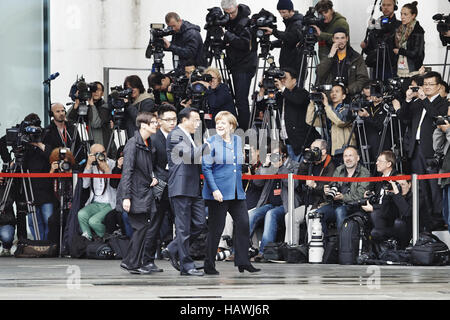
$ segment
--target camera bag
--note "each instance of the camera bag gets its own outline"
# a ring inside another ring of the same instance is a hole
[[[411,253],[412,265],[433,266],[437,266],[446,265],[449,263],[450,257],[449,249],[446,244],[433,234],[426,232],[419,234],[419,238],[416,243],[412,248]]]
[[[283,252],[282,248],[283,244],[282,242],[268,242],[265,246],[263,255],[265,260],[275,260],[280,261],[278,260],[283,260]]]
[[[111,247],[110,246],[110,245],[102,241],[95,241],[89,243],[86,248],[86,258],[91,259],[98,259],[102,260],[113,259],[115,258],[115,253]]]
[[[338,264],[339,260],[339,240],[338,235],[330,235],[326,237],[324,252],[322,262],[324,264]]]
[[[282,259],[288,263],[307,263],[308,261],[308,251],[307,246],[303,245],[295,245],[283,244],[280,248],[282,255]]]
[[[43,258],[56,257],[58,253],[57,252],[57,245],[49,241],[43,240],[31,240],[25,239],[18,242],[16,251],[14,253],[15,258]]]
[[[360,214],[353,214],[346,218],[344,221],[339,234],[339,264],[344,265],[349,265],[357,263],[357,258],[364,250],[367,246],[367,242],[368,242],[365,229],[367,225],[368,221],[367,216]]]

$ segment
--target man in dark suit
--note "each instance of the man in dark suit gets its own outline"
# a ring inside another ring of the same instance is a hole
[[[201,276],[205,273],[196,269],[193,260],[189,254],[189,248],[190,242],[194,241],[207,227],[206,222],[204,201],[201,196],[200,184],[201,162],[201,155],[207,144],[200,145],[195,143],[191,135],[195,133],[201,122],[199,114],[197,110],[192,108],[184,108],[178,115],[179,125],[168,134],[167,141],[167,156],[169,169],[168,188],[168,193],[175,216],[176,238],[168,245],[166,252],[175,268],[174,259],[177,253],[180,265],[180,271],[181,275]]]
[[[160,105],[158,112],[158,119],[160,128],[151,138],[152,145],[154,149],[153,154],[153,169],[156,177],[166,183],[168,182],[169,174],[167,156],[166,141],[168,134],[177,126],[177,118],[176,109],[174,106],[167,104]],[[172,241],[174,218],[170,205],[167,185],[162,194],[160,199],[157,199],[158,216],[163,220],[158,223],[161,223],[160,240],[166,244]]]
[[[448,110],[449,102],[441,97],[439,93],[442,81],[440,73],[434,72],[429,72],[423,76],[423,87],[420,88],[417,94],[417,99],[413,100],[415,95],[410,88],[406,93],[406,100],[401,106],[397,103],[393,103],[400,119],[410,121],[410,130],[411,138],[408,145],[404,147],[409,151],[407,155],[410,160],[412,173],[420,174],[433,173],[438,172],[427,172],[426,158],[433,158],[434,153],[432,139],[433,132],[436,127],[433,123],[433,118],[439,115],[446,115]],[[441,217],[442,204],[442,194],[437,183],[436,179],[420,180],[420,191],[424,196],[423,201],[427,202],[427,207],[433,209],[428,212],[420,212],[420,225],[428,229],[433,228],[432,224],[431,215]]]

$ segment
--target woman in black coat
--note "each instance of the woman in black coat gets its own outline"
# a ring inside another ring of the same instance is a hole
[[[397,30],[395,36],[395,48],[393,49],[397,63],[395,63],[396,70],[398,77],[409,77],[417,73],[422,66],[425,54],[424,48],[425,44],[424,37],[424,30],[416,19],[418,13],[417,6],[417,1],[404,5],[401,11],[401,25]]]
[[[155,221],[159,220],[152,217],[156,212],[156,207],[152,189],[159,181],[153,177],[152,150],[150,136],[157,132],[158,122],[154,113],[142,112],[136,117],[136,124],[139,129],[132,138],[129,139],[124,149],[124,158],[122,171],[122,175],[117,193],[117,203],[116,210],[120,212],[124,211],[128,212],[129,223],[133,229],[133,234],[128,251],[121,264],[122,268],[134,274],[146,274],[156,271],[163,271],[154,265],[154,254],[156,250],[156,237],[159,229]]]

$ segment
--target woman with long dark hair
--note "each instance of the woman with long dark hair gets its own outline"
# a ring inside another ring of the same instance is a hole
[[[393,49],[397,63],[395,64],[398,77],[409,77],[419,73],[419,70],[422,66],[425,54],[424,45],[425,47],[424,34],[424,30],[416,19],[418,14],[417,5],[417,1],[406,4],[402,7],[401,14],[401,24],[396,31],[395,38],[395,48]]]

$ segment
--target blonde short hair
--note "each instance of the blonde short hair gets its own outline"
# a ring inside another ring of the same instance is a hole
[[[206,74],[210,72],[214,74],[214,75],[218,80],[220,84],[222,82],[222,78],[220,72],[217,68],[212,67],[208,67],[204,72],[204,74]]]
[[[215,120],[216,124],[219,120],[225,120],[229,122],[232,126],[234,131],[237,127],[237,120],[235,116],[231,113],[227,111],[221,111],[216,115]]]

